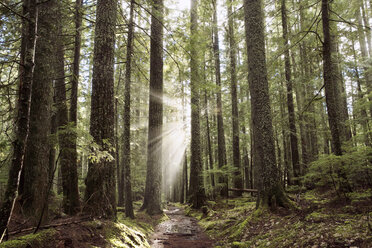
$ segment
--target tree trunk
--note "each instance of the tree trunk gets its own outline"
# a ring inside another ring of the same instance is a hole
[[[24,157],[29,134],[30,108],[30,104],[33,81],[34,66],[36,39],[38,16],[38,10],[36,0],[23,0],[23,15],[28,17],[29,20],[22,20],[22,25],[21,58],[19,70],[20,79],[19,86],[17,104],[17,113],[15,131],[15,140],[13,143],[13,152],[11,164],[9,170],[8,181],[3,201],[2,202],[0,210],[0,240],[2,240],[4,232],[7,228],[12,216],[16,199],[17,201],[21,173],[24,167]]]
[[[98,216],[110,219],[116,219],[116,199],[115,166],[113,147],[114,147],[114,63],[115,37],[115,31],[117,7],[117,1],[102,0],[98,0],[96,12],[96,20],[93,65],[93,71],[90,124],[90,132],[96,144],[98,144],[103,151],[108,151],[112,157],[111,159],[99,159],[95,161],[90,161],[88,173],[86,179],[85,205],[84,212],[93,216]]]
[[[365,29],[365,32],[367,40],[367,44],[369,52],[369,56],[372,57],[372,50],[371,33],[371,28],[369,22],[369,16],[368,12],[365,11],[365,4],[363,0],[358,0],[360,1],[360,5],[362,12],[363,21]]]
[[[59,9],[58,17],[60,21],[58,24],[58,32],[57,43],[56,60],[55,71],[56,69],[55,91],[56,115],[58,139],[60,155],[59,156],[59,163],[61,167],[63,195],[63,206],[64,212],[70,215],[76,214],[79,210],[80,204],[79,200],[77,170],[76,161],[72,159],[74,155],[69,146],[71,133],[68,126],[68,112],[67,105],[65,80],[64,49],[64,42],[62,38],[62,23],[63,17]],[[54,166],[49,169],[53,170]],[[54,164],[54,158],[53,160],[53,166]]]
[[[51,132],[51,121],[53,97],[53,81],[55,78],[55,72],[53,67],[55,64],[55,57],[57,33],[57,22],[59,21],[57,17],[57,1],[53,0],[42,4],[38,7],[39,11],[37,41],[37,45],[35,51],[35,64],[32,91],[30,115],[30,129],[24,163],[22,198],[23,213],[36,223],[41,215],[44,222],[47,219],[48,211],[46,200],[49,192],[48,188],[49,180],[49,163],[50,141],[49,136]]]
[[[360,122],[362,126],[364,135],[364,142],[366,146],[370,146],[372,140],[369,133],[368,119],[368,115],[366,110],[364,106],[359,107]],[[364,92],[362,91],[360,75],[359,76],[359,71],[357,65],[355,46],[354,40],[352,38],[352,48],[354,60],[355,68],[354,67],[355,73],[355,75],[357,83],[357,95],[358,101],[363,102],[364,94]],[[355,108],[353,108],[353,112],[356,112]]]
[[[162,168],[162,136],[163,114],[163,33],[163,28],[162,24],[163,20],[164,10],[163,0],[154,0],[152,8],[151,27],[150,75],[150,89],[149,112],[148,146],[147,169],[145,193],[145,197],[142,209],[146,209],[149,215],[158,214],[162,212],[161,205]]]
[[[247,46],[248,62],[248,70],[249,74],[248,78],[250,89],[251,99],[253,139],[254,151],[254,159],[258,172],[258,202],[257,206],[261,208],[272,207],[277,205],[288,206],[289,202],[282,188],[276,163],[274,142],[268,84],[265,53],[265,43],[263,19],[262,4],[262,0],[244,0],[246,42]]]
[[[207,147],[209,163],[209,169],[213,170],[214,167],[213,154],[211,142],[210,124],[209,121],[208,105],[207,90],[204,91],[205,110],[206,125],[207,139]],[[215,185],[214,173],[213,172],[208,174],[210,174],[210,175],[212,190],[214,193]]]
[[[235,168],[235,171],[233,180],[235,188],[242,188],[243,186],[241,170],[240,142],[239,133],[240,132],[239,127],[238,99],[237,98],[237,85],[236,62],[236,44],[234,35],[234,21],[232,9],[232,0],[229,0],[227,4],[228,14],[228,32],[230,49],[230,65],[231,87],[232,109],[232,123],[233,145],[233,164]],[[241,196],[242,192],[237,191],[232,193],[236,196]]]
[[[339,104],[341,101],[341,94],[340,87],[338,79],[339,75],[337,72],[336,54],[333,54],[335,44],[331,32],[329,16],[329,0],[322,0],[322,10],[323,32],[324,36],[323,51],[323,63],[324,77],[325,87],[326,101],[328,114],[329,124],[331,132],[332,138],[332,146],[333,152],[337,155],[342,155],[342,142],[345,141],[345,127],[342,118],[342,113]]]
[[[190,171],[190,184],[189,195],[190,193],[189,201],[192,205],[193,208],[201,208],[205,203],[205,192],[203,186],[202,164],[201,157],[200,123],[200,93],[199,85],[201,80],[199,68],[200,64],[200,56],[198,53],[199,46],[200,46],[198,30],[198,15],[197,11],[198,7],[198,0],[191,0],[191,24],[190,65],[191,66],[190,71],[191,77],[190,81],[191,99],[191,148]]]
[[[129,20],[127,45],[126,62],[125,82],[124,103],[124,112],[123,116],[124,120],[123,146],[123,160],[124,188],[125,209],[125,213],[127,217],[134,218],[133,205],[132,195],[131,174],[130,141],[130,120],[131,116],[130,112],[131,90],[131,71],[133,48],[133,44],[134,24],[133,20],[134,10],[134,0],[131,0],[130,7],[130,15]]]
[[[365,61],[368,59],[368,55],[365,34],[363,28],[363,24],[362,19],[360,13],[360,5],[358,5],[358,7],[355,12],[357,21],[358,21],[358,35],[360,48],[362,56],[362,60]],[[364,65],[365,77],[365,83],[367,87],[367,92],[372,92],[372,75],[369,71],[369,70],[370,69],[365,66]],[[370,103],[369,106],[369,110],[371,117],[372,115],[372,103],[371,105],[372,100],[372,96],[369,94],[368,98]]]
[[[287,19],[286,0],[282,0],[281,10],[282,20],[283,35],[285,50],[284,54],[285,60],[285,73],[287,93],[287,102],[288,116],[290,136],[291,153],[294,181],[295,184],[299,184],[299,178],[301,170],[300,165],[299,158],[298,145],[296,125],[295,116],[293,96],[293,90],[291,74],[291,70],[289,48],[288,32]]]
[[[78,93],[78,88],[80,69],[80,59],[81,41],[82,11],[83,0],[76,0],[75,5],[75,28],[74,47],[73,68],[72,72],[71,89],[71,97],[70,104],[69,121],[72,129],[69,133],[68,143],[70,167],[70,171],[69,180],[71,184],[69,187],[69,197],[68,197],[71,202],[71,206],[73,206],[71,214],[77,214],[76,210],[79,209],[79,197],[78,180],[77,143],[77,136],[76,132],[77,124],[77,115]]]
[[[226,165],[226,149],[224,132],[224,128],[222,110],[221,81],[220,62],[219,39],[218,31],[217,10],[217,0],[213,0],[213,6],[214,10],[213,15],[213,46],[215,66],[215,73],[217,88],[218,86],[217,93],[217,115],[218,149],[218,164],[219,170]],[[220,192],[221,196],[228,197],[228,184],[227,186],[228,180],[227,175],[223,174],[218,177],[218,181],[222,188]]]

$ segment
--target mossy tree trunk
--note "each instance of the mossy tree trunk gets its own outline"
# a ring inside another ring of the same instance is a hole
[[[329,15],[330,9],[330,0],[322,0],[322,11],[323,33],[324,37],[323,48],[323,63],[324,77],[326,101],[327,106],[328,118],[331,133],[332,137],[332,148],[333,152],[337,155],[342,155],[342,142],[346,140],[346,126],[345,120],[343,120],[341,107],[340,104],[342,100],[341,97],[341,88],[340,83],[338,79],[339,78],[337,58],[336,59],[337,54],[334,53],[335,49],[334,38],[332,34],[331,28]]]
[[[35,51],[35,64],[33,80],[30,115],[30,129],[24,163],[22,190],[21,189],[22,199],[22,209],[25,216],[29,217],[36,223],[42,215],[45,222],[48,214],[47,202],[47,195],[49,192],[49,180],[50,176],[49,161],[49,154],[51,146],[50,137],[52,120],[51,122],[53,97],[53,81],[56,77],[55,72],[55,60],[57,33],[57,25],[58,21],[57,14],[58,4],[56,0],[52,0],[38,5],[39,12],[38,21],[37,43]]]
[[[90,124],[90,131],[95,143],[99,145],[102,150],[109,151],[112,157],[114,157],[113,146],[114,148],[114,61],[115,39],[115,31],[117,7],[117,1],[107,0],[97,0],[96,21],[94,44],[93,71]],[[90,160],[86,182],[85,201],[84,212],[93,216],[98,216],[110,219],[116,218],[115,163],[113,159],[102,159],[98,160]]]
[[[15,202],[18,195],[19,186],[21,173],[24,165],[24,158],[29,132],[29,125],[30,105],[33,81],[34,64],[35,54],[36,38],[38,18],[38,10],[36,0],[23,0],[23,15],[28,16],[28,20],[22,19],[22,26],[21,53],[21,58],[19,70],[20,79],[19,86],[17,104],[17,113],[15,129],[15,140],[13,143],[13,152],[11,164],[9,170],[8,182],[0,210],[0,238],[1,238],[9,223],[14,207]]]
[[[145,194],[144,202],[142,208],[147,210],[147,213],[151,215],[162,213],[161,202],[162,170],[162,136],[163,114],[163,25],[164,5],[162,0],[154,0],[153,2],[151,20],[150,71],[150,88],[148,137],[147,168]]]
[[[190,178],[189,201],[192,205],[193,208],[201,208],[205,203],[206,198],[203,186],[202,166],[201,155],[200,125],[200,81],[201,83],[200,74],[200,55],[198,51],[200,43],[198,39],[200,39],[198,29],[198,0],[191,0],[191,19],[190,62],[190,71],[191,77],[190,81],[191,95],[191,148],[190,171]]]
[[[78,183],[76,162],[74,159],[74,152],[71,148],[71,133],[68,127],[68,112],[66,94],[65,74],[64,51],[65,48],[62,30],[63,25],[65,20],[60,7],[57,14],[59,18],[57,43],[56,60],[55,71],[56,69],[55,92],[55,102],[57,111],[56,114],[56,121],[58,133],[59,153],[60,151],[59,159],[59,163],[61,167],[63,195],[63,206],[64,212],[71,215],[76,214],[79,210],[80,204],[79,200]],[[53,171],[54,166],[49,169]],[[53,160],[53,166],[54,164],[54,158]]]
[[[276,164],[274,141],[269,93],[265,53],[265,43],[262,4],[261,0],[244,0],[245,23],[246,39],[248,58],[248,70],[249,74],[248,78],[251,97],[251,107],[254,151],[254,159],[258,174],[257,182],[258,192],[258,202],[257,206],[261,208],[274,207],[277,205],[286,206],[290,205],[280,183],[279,173]]]

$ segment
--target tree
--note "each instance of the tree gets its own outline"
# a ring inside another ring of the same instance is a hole
[[[254,158],[255,164],[258,171],[257,185],[258,189],[258,207],[265,208],[270,206],[273,207],[277,205],[289,206],[289,202],[281,186],[278,171],[276,164],[274,141],[269,94],[265,53],[265,42],[263,21],[262,0],[244,0],[245,31],[248,59],[248,78],[251,97],[251,109],[253,134]]]
[[[233,163],[236,170],[234,174],[234,187],[239,189],[243,187],[242,177],[241,172],[241,160],[240,153],[239,120],[238,104],[237,87],[236,61],[236,46],[234,30],[234,17],[232,13],[232,0],[229,0],[227,4],[228,14],[229,19],[228,22],[228,33],[229,41],[230,49],[229,47],[230,55],[230,79],[231,83],[230,88],[231,88],[232,110],[232,123],[233,145]],[[243,192],[239,191],[235,191],[234,194],[237,196],[241,196]]]
[[[329,0],[322,0],[322,11],[323,33],[324,37],[323,48],[323,63],[324,79],[326,100],[328,116],[328,119],[332,137],[332,146],[333,152],[337,155],[342,155],[342,142],[346,140],[346,127],[343,119],[342,118],[342,113],[339,104],[341,101],[341,91],[338,79],[339,75],[337,72],[337,65],[336,54],[334,54],[335,49],[334,38],[332,34],[329,15],[330,10],[329,5]]]
[[[191,33],[190,44],[190,71],[191,77],[190,81],[191,95],[191,147],[190,170],[190,187],[189,191],[190,197],[189,201],[192,205],[193,208],[200,209],[205,203],[205,192],[203,187],[202,170],[201,152],[200,129],[200,90],[199,85],[201,80],[200,77],[200,55],[198,52],[199,39],[198,32],[198,0],[191,0],[191,25],[190,29]]]
[[[218,149],[218,166],[220,169],[226,165],[226,148],[224,132],[224,127],[222,111],[221,80],[220,63],[220,59],[219,38],[218,31],[217,8],[217,0],[213,0],[213,30],[212,28],[213,34],[213,52],[215,64],[215,72],[216,84],[218,88],[217,91],[217,115]],[[221,196],[228,197],[228,178],[224,175],[220,175],[218,178],[218,182],[222,185]]]
[[[84,212],[96,216],[100,216],[111,219],[116,218],[115,165],[113,160],[114,130],[114,63],[115,33],[117,6],[117,1],[103,0],[97,0],[96,21],[94,43],[93,72],[91,104],[90,129],[90,133],[93,138],[95,143],[104,151],[108,151],[111,155],[101,159],[98,156],[96,160],[89,161],[89,168],[86,180],[85,203]]]
[[[57,30],[57,25],[58,21],[57,14],[58,5],[57,1],[53,0],[39,5],[37,41],[35,52],[35,65],[33,79],[30,114],[29,133],[24,163],[24,168],[22,177],[20,194],[22,195],[21,201],[23,213],[26,217],[31,217],[32,221],[36,223],[41,215],[44,222],[47,219],[48,211],[47,195],[49,194],[49,181],[50,177],[49,160],[50,142],[52,105],[53,101],[53,81],[56,77],[55,72],[55,58]]]
[[[123,145],[123,161],[122,180],[124,184],[125,213],[127,217],[134,218],[133,206],[132,199],[131,171],[130,146],[130,120],[131,116],[130,112],[131,90],[131,69],[132,63],[133,43],[134,23],[133,19],[134,5],[134,0],[131,0],[130,7],[130,15],[129,19],[127,47],[126,60],[125,84],[124,101],[124,116],[123,114],[124,122]]]
[[[68,129],[68,112],[66,95],[65,72],[65,62],[64,64],[65,57],[64,48],[65,50],[62,29],[64,18],[62,12],[62,8],[59,8],[57,14],[59,18],[59,22],[57,26],[58,30],[58,36],[56,48],[57,49],[56,53],[55,68],[56,72],[55,89],[55,99],[57,112],[56,113],[56,122],[58,129],[58,139],[60,155],[59,156],[59,163],[61,167],[63,195],[63,208],[66,213],[72,215],[77,213],[80,207],[78,185],[78,181],[76,163],[74,155],[74,150],[70,148],[71,141],[69,136],[71,135]],[[54,156],[52,156],[52,162],[54,166]],[[49,170],[53,171],[53,167],[51,165]]]
[[[80,75],[80,63],[81,37],[82,15],[83,0],[75,0],[75,33],[74,42],[73,63],[71,85],[71,96],[69,114],[69,121],[71,124],[72,130],[73,131],[69,132],[68,144],[70,163],[70,172],[69,176],[70,186],[70,195],[69,200],[73,206],[71,214],[75,214],[79,206],[78,178],[77,167],[77,135],[76,131],[77,125],[77,114],[78,92],[78,87]]]
[[[289,49],[288,30],[287,19],[286,0],[282,0],[281,9],[282,20],[283,36],[284,43],[285,49],[284,55],[285,59],[285,73],[287,93],[287,101],[288,117],[290,133],[291,155],[292,160],[293,174],[295,178],[295,181],[298,185],[299,181],[298,178],[300,175],[301,168],[300,167],[298,147],[297,133],[296,126],[294,106],[293,95],[293,90],[291,74],[291,70]]]
[[[11,164],[9,171],[8,181],[4,199],[0,209],[0,239],[2,239],[4,231],[7,231],[7,227],[11,219],[18,193],[21,174],[24,166],[24,158],[29,132],[30,104],[33,81],[34,64],[35,54],[36,38],[38,18],[38,10],[36,0],[23,0],[23,16],[28,16],[28,19],[22,19],[22,25],[21,58],[19,70],[20,70],[20,78],[17,103],[17,113],[15,131],[15,140],[13,144],[13,152]]]
[[[142,208],[147,210],[150,215],[158,214],[162,212],[161,205],[162,165],[162,135],[163,113],[163,25],[163,17],[164,9],[163,0],[154,0],[152,5],[151,26],[150,68],[150,87],[148,137],[147,166],[145,194],[144,202]]]

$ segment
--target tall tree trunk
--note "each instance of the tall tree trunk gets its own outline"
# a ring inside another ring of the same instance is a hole
[[[242,188],[243,184],[241,170],[240,142],[239,133],[239,114],[238,110],[237,87],[236,59],[236,44],[234,35],[234,18],[232,10],[232,0],[229,0],[227,4],[228,14],[228,27],[230,51],[230,65],[231,87],[232,109],[232,123],[233,145],[233,163],[236,171],[235,171],[233,180],[235,188]],[[239,196],[243,195],[241,191],[235,191],[234,194],[235,196]]]
[[[222,110],[221,81],[220,62],[219,39],[218,31],[217,10],[217,0],[213,0],[213,46],[215,66],[215,73],[217,88],[218,86],[217,93],[217,115],[218,149],[218,166],[221,170],[221,168],[226,165],[226,149],[224,132],[224,128]],[[224,197],[228,197],[228,185],[227,187],[228,180],[227,175],[222,174],[218,177],[218,181],[222,188],[220,194]]]
[[[75,214],[77,209],[79,209],[79,197],[78,182],[78,178],[77,149],[77,136],[76,132],[77,124],[77,115],[78,93],[78,86],[80,71],[80,61],[81,39],[82,13],[83,0],[75,0],[75,27],[74,48],[73,67],[71,85],[71,95],[69,117],[73,130],[69,134],[70,136],[68,140],[69,152],[70,167],[70,171],[69,180],[71,184],[69,187],[69,197],[68,197],[71,202],[73,212],[70,214]]]
[[[97,0],[96,19],[93,65],[92,95],[91,100],[90,132],[95,142],[102,149],[109,152],[112,157],[116,156],[112,150],[114,146],[114,63],[115,37],[115,33],[117,6],[117,1],[103,0]],[[86,184],[85,199],[86,205],[83,211],[94,216],[101,216],[105,218],[112,219],[116,218],[116,202],[115,161],[112,159],[103,159],[96,161],[90,161],[88,173],[86,179]]]
[[[0,210],[0,243],[3,238],[13,213],[15,203],[17,199],[21,174],[24,166],[24,159],[29,133],[30,111],[30,104],[32,92],[35,55],[36,38],[38,18],[38,9],[36,0],[23,0],[23,16],[27,16],[28,20],[23,19],[22,22],[21,60],[19,70],[20,79],[19,86],[17,104],[17,113],[15,129],[15,140],[13,143],[13,152],[11,164],[9,170],[8,181],[3,201],[2,202]]]
[[[64,19],[61,11],[59,10],[58,16],[60,21],[58,24],[58,31],[56,57],[56,63],[55,68],[56,72],[55,89],[55,101],[57,110],[56,115],[56,121],[58,133],[58,139],[60,155],[59,156],[59,163],[61,167],[63,195],[63,206],[64,212],[70,215],[76,214],[79,210],[80,204],[79,200],[77,170],[76,161],[71,159],[74,153],[70,148],[70,139],[69,135],[72,133],[67,128],[68,120],[68,112],[66,95],[64,55],[64,43],[62,31],[62,27],[63,23],[61,23]],[[51,166],[49,170],[53,171],[54,166]],[[52,163],[54,165],[54,158]]]
[[[131,174],[130,141],[130,120],[131,116],[130,112],[131,90],[131,71],[133,48],[134,24],[133,18],[134,12],[134,0],[131,0],[130,7],[130,15],[129,20],[127,45],[126,62],[125,82],[124,103],[124,112],[123,116],[124,120],[123,146],[123,161],[124,187],[125,213],[127,217],[134,218],[133,204],[132,195]]]
[[[258,172],[258,193],[259,197],[257,206],[262,208],[273,207],[277,205],[288,206],[289,202],[282,188],[276,163],[274,141],[268,85],[265,50],[265,43],[263,19],[262,0],[244,0],[245,26],[245,31],[248,59],[248,70],[249,74],[248,78],[250,89],[251,99],[253,139],[254,147],[254,159]]]
[[[198,52],[200,43],[199,40],[200,39],[198,31],[198,0],[191,0],[191,22],[190,59],[190,71],[191,77],[190,81],[191,95],[191,148],[190,171],[190,184],[189,195],[190,193],[189,201],[192,205],[193,208],[201,208],[205,203],[205,192],[203,186],[203,177],[202,170],[201,151],[200,128],[200,92],[199,85],[201,80],[200,77],[200,56]]]
[[[124,204],[124,172],[122,168],[122,164],[120,160],[120,154],[119,149],[120,151],[119,142],[119,111],[118,107],[119,103],[119,101],[116,97],[115,102],[115,152],[116,176],[117,174],[116,183],[118,191],[118,206],[123,208]],[[122,70],[123,69],[119,68],[118,82],[116,88],[116,92],[119,92],[120,86],[122,79]]]
[[[300,165],[299,158],[298,145],[296,125],[295,118],[294,106],[293,95],[293,90],[291,74],[291,70],[289,48],[288,30],[287,19],[286,0],[282,0],[281,10],[282,20],[283,35],[285,50],[284,54],[285,60],[285,73],[287,93],[287,102],[288,116],[290,135],[291,155],[293,171],[294,181],[297,184],[299,184],[299,178],[301,170]]]
[[[214,166],[213,156],[213,152],[211,142],[211,136],[209,118],[208,107],[208,103],[207,90],[205,90],[204,93],[205,111],[206,126],[207,138],[207,147],[209,163],[209,169],[213,170]],[[215,188],[215,183],[214,174],[215,173],[211,172],[210,175],[212,189],[213,193]]]
[[[329,16],[329,0],[322,0],[322,10],[323,32],[324,36],[323,51],[323,63],[324,77],[325,87],[326,101],[328,114],[329,124],[331,132],[332,138],[332,149],[336,155],[342,155],[342,142],[345,141],[345,124],[342,118],[342,113],[339,104],[341,101],[341,94],[337,70],[337,55],[333,53],[335,45],[334,40],[332,36],[331,31]]]
[[[362,19],[360,13],[360,6],[358,3],[358,8],[357,8],[355,13],[357,21],[358,21],[358,35],[360,48],[362,56],[362,60],[365,61],[368,59],[368,55],[365,34],[363,28],[363,24]],[[367,87],[367,92],[372,92],[372,75],[369,71],[369,70],[370,69],[365,66],[364,65],[365,77],[365,83]],[[369,108],[370,116],[372,116],[372,104],[369,104]],[[370,94],[368,97],[370,103],[372,103],[372,97]]]
[[[54,70],[57,32],[57,22],[59,21],[56,14],[57,8],[57,1],[51,0],[38,6],[39,10],[37,41],[37,45],[35,51],[35,66],[34,70],[32,91],[30,115],[30,129],[24,163],[23,185],[22,194],[23,213],[34,221],[38,221],[41,215],[44,222],[47,218],[48,213],[47,202],[47,195],[49,192],[49,159],[50,143],[49,136],[51,132],[51,118],[53,98],[53,81],[55,78]]]
[[[163,114],[163,33],[163,28],[162,24],[163,20],[164,10],[163,0],[154,0],[152,8],[151,27],[150,75],[150,89],[149,112],[148,146],[147,169],[145,193],[145,197],[142,209],[146,209],[151,216],[162,212],[161,205],[162,167],[162,136]]]
[[[371,144],[372,139],[370,134],[369,133],[368,116],[367,112],[364,106],[359,107],[360,122],[362,126],[364,135],[364,142],[366,146],[370,146]],[[352,38],[352,47],[354,62],[355,66],[354,70],[357,83],[357,97],[359,102],[363,102],[364,97],[364,93],[362,90],[361,77],[360,79],[359,71],[357,65],[357,59],[354,40]],[[355,110],[355,108],[353,108],[353,113]]]
[[[365,28],[366,35],[368,48],[369,52],[369,56],[372,57],[372,43],[371,38],[372,40],[371,33],[371,28],[369,22],[369,16],[368,12],[365,11],[365,9],[367,6],[365,8],[365,4],[363,0],[358,0],[360,1],[360,5],[362,12],[363,21]],[[372,7],[372,6],[370,7],[371,9]]]

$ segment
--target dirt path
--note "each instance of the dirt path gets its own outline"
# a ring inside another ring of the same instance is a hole
[[[151,237],[150,244],[152,248],[213,248],[213,241],[209,239],[207,235],[203,232],[198,224],[196,219],[191,217],[185,216],[184,210],[173,206],[169,206],[165,212],[170,219],[161,223],[155,227],[155,233]]]

